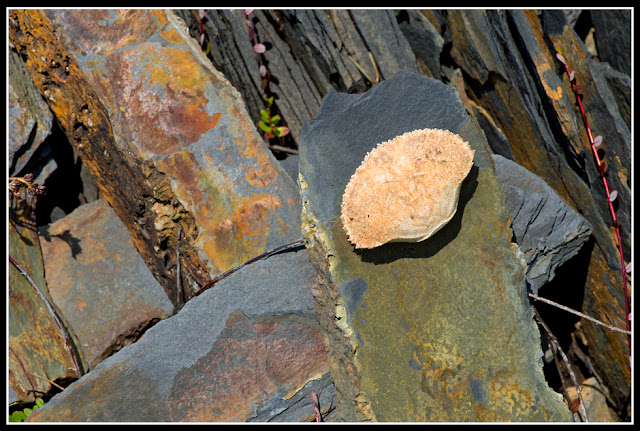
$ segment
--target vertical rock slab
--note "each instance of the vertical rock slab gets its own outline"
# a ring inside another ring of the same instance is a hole
[[[291,421],[312,420],[314,413],[311,390],[318,394],[323,414],[330,415],[334,404],[335,392],[330,379],[323,333],[314,314],[314,304],[310,289],[315,282],[315,271],[304,248],[274,255],[246,266],[222,280],[190,301],[175,315],[156,324],[135,343],[124,348],[104,361],[27,418],[31,422],[82,421],[125,422],[151,421],[156,422],[186,422]]]
[[[48,175],[51,170],[55,169],[55,162],[43,156],[49,152],[46,148],[40,148],[44,140],[51,132],[53,117],[47,105],[42,99],[31,79],[30,75],[23,62],[14,50],[10,48],[8,57],[9,63],[8,110],[9,122],[8,161],[9,175],[19,175],[26,167],[34,176],[34,181],[41,184]],[[33,162],[32,158],[37,159],[38,153],[46,160],[39,164]],[[49,165],[45,170],[42,165]],[[38,168],[37,172],[32,171]],[[30,167],[28,162],[32,162]]]
[[[591,236],[591,228],[584,218],[563,201],[544,181],[516,163],[499,155],[493,154],[492,158],[497,175],[506,194],[506,204],[510,211],[515,239],[527,262],[527,280],[532,293],[537,295],[540,288],[554,278],[557,269],[577,254]]]
[[[55,320],[48,310],[45,303],[29,281],[13,263],[9,262],[8,275],[8,383],[19,400],[34,401],[38,394],[49,392],[53,387],[49,381],[63,380],[67,381],[79,377],[82,370],[76,370],[74,362],[64,337]],[[22,268],[50,303],[52,302],[48,294],[41,251],[35,226],[22,217],[11,218],[8,229],[9,254]],[[59,321],[64,322],[60,314],[58,314]]]
[[[570,412],[559,396],[549,388],[542,373],[539,332],[526,305],[525,288],[525,265],[517,246],[511,243],[510,217],[498,179],[494,175],[483,133],[466,113],[454,88],[407,72],[401,72],[359,96],[330,91],[316,117],[305,124],[301,135],[299,180],[303,201],[302,227],[314,263],[321,275],[321,282],[313,291],[320,323],[328,334],[331,370],[338,397],[336,417],[343,420],[416,421],[570,421]],[[412,130],[437,127],[459,134],[475,151],[474,165],[461,190],[457,212],[451,221],[432,237],[420,243],[391,243],[369,250],[354,250],[340,223],[340,203],[345,186],[367,152],[381,142]]]
[[[42,249],[47,283],[51,297],[77,337],[79,349],[86,363],[92,368],[119,349],[137,340],[143,332],[156,322],[173,314],[174,308],[163,289],[152,275],[134,246],[126,227],[103,198],[82,206],[65,217],[40,230],[40,245]]]
[[[631,135],[605,79],[598,71],[578,36],[567,24],[562,11],[495,11],[449,11],[446,16],[452,47],[451,54],[467,78],[467,95],[494,119],[510,143],[513,160],[544,180],[560,197],[585,218],[592,228],[594,244],[587,275],[582,312],[621,328],[625,327],[625,308],[620,259],[615,238],[610,229],[612,224],[606,195],[571,84],[562,64],[555,57],[556,51],[560,51],[575,75],[592,133],[604,137],[600,150],[606,162],[609,187],[618,191],[615,207],[621,231],[622,247],[627,260],[631,260]],[[623,415],[630,401],[630,381],[629,352],[626,335],[613,332],[583,319],[581,324],[586,342],[584,348],[593,363],[593,372],[601,376],[611,388],[612,401]]]
[[[293,183],[266,148],[248,116],[238,93],[211,64],[180,21],[169,10],[48,10],[44,11],[11,11],[9,36],[19,52],[23,54],[34,81],[91,174],[96,178],[102,194],[126,225],[141,255],[174,304],[181,303],[176,286],[176,244],[181,230],[180,253],[184,299],[188,299],[210,278],[268,249],[296,239],[299,203]]]

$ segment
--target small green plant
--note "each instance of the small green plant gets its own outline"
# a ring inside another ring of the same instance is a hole
[[[261,116],[261,120],[259,124],[260,129],[264,132],[267,138],[272,139],[276,137],[283,137],[289,133],[288,127],[282,126],[277,126],[280,120],[280,115],[271,115],[271,107],[273,104],[273,96],[267,98],[266,103],[266,108],[260,111]]]
[[[43,406],[45,402],[40,398],[36,398],[33,408],[26,408],[21,411],[14,411],[9,417],[9,422],[24,422],[29,416],[33,411]]]
[[[252,21],[249,16],[253,11],[253,9],[244,9],[245,20],[249,30],[249,36],[250,40],[253,45],[254,55],[258,63],[261,80],[261,86],[263,93],[263,98],[265,102],[265,109],[261,110],[261,120],[259,124],[260,129],[264,132],[266,137],[270,139],[284,137],[291,131],[287,126],[277,126],[280,120],[280,115],[271,115],[271,109],[274,102],[273,96],[268,96],[268,85],[270,78],[270,74],[262,60],[261,55],[266,51],[266,47],[263,43],[258,43],[255,38],[255,29]]]

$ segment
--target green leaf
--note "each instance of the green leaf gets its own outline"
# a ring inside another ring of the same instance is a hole
[[[43,406],[44,404],[44,403],[43,399],[39,398],[37,399],[36,399],[35,403],[36,407],[34,408],[39,408]]]
[[[261,117],[264,122],[267,123],[269,122],[270,113],[270,109],[260,110]]]
[[[276,125],[279,121],[280,120],[280,116],[278,115],[273,115],[275,116],[271,117],[271,123],[272,125]]]
[[[9,418],[9,422],[22,422],[26,419],[26,415],[21,411],[16,411],[12,413]]]
[[[267,100],[269,107],[273,105],[274,97],[273,99],[273,95],[271,98],[270,96]]]
[[[269,133],[271,132],[271,127],[264,122],[262,121],[260,121],[259,124],[260,130],[261,128],[264,132]]]

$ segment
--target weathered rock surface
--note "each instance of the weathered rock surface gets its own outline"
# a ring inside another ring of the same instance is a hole
[[[607,163],[607,176],[610,188],[617,190],[616,213],[620,226],[624,255],[630,260],[631,230],[630,133],[607,84],[574,31],[567,25],[563,14],[560,10],[528,11],[475,11],[467,10],[442,13],[448,32],[446,41],[451,43],[451,57],[462,70],[467,97],[483,109],[486,116],[503,132],[509,143],[513,160],[545,181],[560,197],[585,218],[592,228],[594,243],[586,277],[582,312],[591,316],[599,316],[621,328],[625,327],[625,309],[620,259],[615,241],[609,229],[612,225],[606,195],[590,146],[586,131],[568,77],[555,56],[555,50],[561,51],[575,75],[592,133],[604,137],[601,150]],[[582,347],[590,358],[590,363],[584,365],[603,378],[611,389],[611,399],[622,416],[628,415],[630,376],[627,337],[584,320],[582,325],[586,342]],[[616,27],[622,34],[631,30],[620,21]]]
[[[303,201],[302,231],[308,240],[314,264],[323,275],[322,283],[313,291],[321,325],[328,334],[332,374],[338,395],[337,420],[417,421],[564,421],[571,417],[560,396],[548,387],[542,374],[539,332],[526,306],[525,265],[517,246],[511,244],[510,218],[482,131],[465,112],[453,87],[403,71],[360,96],[329,92],[315,118],[303,126],[300,150],[300,183]],[[408,131],[424,128],[444,128],[460,135],[475,151],[474,165],[468,178],[463,182],[458,209],[453,219],[431,238],[418,244],[392,243],[370,250],[354,250],[340,225],[340,201],[344,187],[366,153],[381,142]]]
[[[496,174],[500,180],[506,196],[506,204],[510,211],[515,239],[527,262],[527,280],[533,293],[538,295],[538,289],[553,279],[557,268],[575,256],[591,235],[591,229],[586,220],[565,203],[545,182],[514,162],[499,155],[492,155]]]
[[[144,331],[156,322],[173,314],[174,308],[171,302],[138,253],[125,226],[105,200],[101,199],[80,207],[64,218],[40,229],[40,239],[47,282],[51,298],[77,337],[79,351],[89,368],[94,368],[97,364],[117,350],[137,340]]]
[[[50,147],[42,145],[45,139],[51,132],[53,116],[47,105],[42,99],[35,86],[27,69],[17,53],[10,49],[8,57],[9,61],[8,113],[9,117],[8,166],[10,176],[16,176],[25,173],[30,173],[34,175],[34,182],[40,183],[57,167],[50,154]]]
[[[11,261],[8,265],[8,333],[9,339],[8,362],[8,383],[19,400],[32,401],[41,394],[49,392],[53,387],[49,381],[67,381],[77,378],[81,372],[75,368],[72,357],[64,337],[54,318],[49,312],[45,303],[31,284]],[[48,294],[41,251],[35,226],[26,222],[27,217],[17,217],[10,220],[8,231],[9,254],[21,266],[48,301],[52,302]],[[58,313],[59,322],[64,322],[63,317]]]
[[[316,318],[310,289],[315,282],[315,273],[304,248],[278,254],[246,266],[191,300],[175,315],[158,323],[144,334],[141,339],[107,359],[31,415],[28,420],[38,422],[63,421],[251,421],[290,421],[313,420],[314,412],[310,391],[314,390],[318,395],[323,413],[330,418],[334,405],[335,391],[330,379],[323,335]]]
[[[216,71],[178,19],[169,11],[64,10],[14,11],[10,16],[11,40],[19,53],[37,51],[38,55],[28,55],[26,63],[36,85],[87,168],[97,181],[102,194],[126,225],[138,250],[175,305],[184,302],[177,295],[175,250],[179,229],[182,233],[180,259],[185,300],[197,292],[210,278],[268,249],[296,239],[300,206],[294,183],[277,164],[253,126],[236,91],[220,73]]]
[[[266,44],[265,61],[272,77],[269,88],[275,95],[277,109],[290,129],[294,145],[298,140],[303,122],[315,115],[320,106],[322,98],[331,88],[344,92],[362,92],[375,82],[388,78],[403,69],[418,72],[421,66],[403,34],[392,10],[312,10],[254,10],[250,16],[254,24],[257,41]],[[253,119],[260,119],[259,109],[263,109],[261,81],[242,10],[205,10],[205,32],[214,47],[211,54],[212,62],[242,94]],[[200,35],[199,22],[191,11],[177,10],[176,13],[188,23],[193,36]]]

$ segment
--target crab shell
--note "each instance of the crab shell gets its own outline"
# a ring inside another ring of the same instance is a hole
[[[451,220],[456,211],[461,185],[473,165],[474,150],[459,136],[447,130],[433,129],[421,129],[409,132],[382,143],[368,153],[346,186],[341,207],[341,218],[344,229],[350,241],[358,248],[373,248],[389,242],[418,242],[427,239]]]

